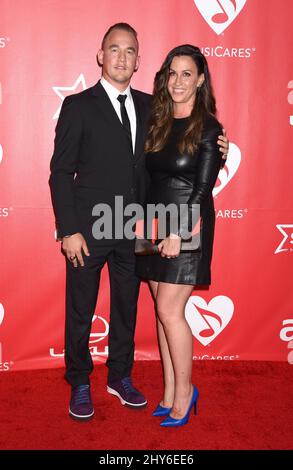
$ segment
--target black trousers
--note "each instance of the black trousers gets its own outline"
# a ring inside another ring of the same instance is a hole
[[[89,247],[90,256],[83,255],[85,266],[74,268],[71,262],[66,259],[66,310],[65,333],[65,358],[66,370],[65,377],[72,386],[80,385],[89,383],[89,376],[93,369],[93,362],[89,350],[89,337],[91,330],[92,318],[94,314],[97,301],[101,271],[105,263],[108,263],[110,283],[110,317],[108,346],[110,351],[107,362],[108,370],[108,381],[130,376],[134,358],[134,337],[139,289],[140,282],[135,273],[134,241],[121,240],[110,246],[93,246]]]

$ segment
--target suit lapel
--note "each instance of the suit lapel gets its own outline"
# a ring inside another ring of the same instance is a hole
[[[134,90],[130,90],[132,95],[135,108],[136,116],[136,135],[135,146],[134,159],[136,160],[142,156],[143,152],[143,128],[142,113],[140,108],[140,104],[136,94]]]
[[[111,120],[112,124],[118,132],[125,134],[125,130],[106,92],[100,82],[92,87],[92,92],[94,96],[98,98],[97,100],[97,104],[101,110],[108,119]],[[140,158],[143,154],[144,136],[144,129],[145,125],[143,119],[143,110],[141,104],[137,95],[134,90],[131,89],[131,92],[135,108],[136,116],[136,130],[135,149],[133,158],[136,160]]]
[[[121,122],[105,90],[99,81],[96,85],[92,87],[92,94],[98,98],[97,103],[103,113],[111,120],[113,124],[119,132],[121,132],[125,133],[125,131]]]

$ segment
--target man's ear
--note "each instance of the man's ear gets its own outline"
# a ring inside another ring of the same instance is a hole
[[[101,48],[97,53],[96,57],[98,65],[101,67],[103,64],[103,58],[104,52]]]
[[[140,64],[140,56],[137,56],[136,60],[136,64],[134,69],[135,73],[138,69]]]

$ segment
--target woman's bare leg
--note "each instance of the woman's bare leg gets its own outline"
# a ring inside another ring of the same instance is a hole
[[[168,358],[170,357],[173,368],[175,380],[175,393],[171,416],[176,419],[180,419],[186,414],[192,395],[193,390],[191,381],[192,377],[193,345],[193,338],[191,330],[185,318],[185,307],[189,297],[193,290],[193,286],[187,285],[182,285],[159,282],[156,291],[156,300],[157,314],[162,325],[165,335],[161,335],[163,350],[167,350],[165,340],[167,341],[169,356],[166,354],[163,360],[164,368],[166,362],[168,370],[170,362]]]
[[[170,408],[173,406],[175,391],[175,383],[174,372],[168,345],[165,334],[163,326],[157,314],[156,315],[157,329],[157,333],[159,348],[162,363],[164,386],[164,390],[163,399],[160,404],[161,406]],[[156,306],[156,299],[158,287],[158,282],[153,281],[149,281],[149,283],[153,298]]]

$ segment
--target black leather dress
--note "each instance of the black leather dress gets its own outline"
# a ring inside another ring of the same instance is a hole
[[[217,142],[218,136],[222,134],[222,127],[213,116],[209,116],[205,122],[201,141],[197,152],[193,155],[186,153],[180,154],[177,147],[180,137],[187,127],[189,118],[174,119],[171,133],[166,146],[159,152],[146,154],[146,166],[151,178],[151,184],[148,192],[147,203],[156,204],[161,203],[165,204],[176,203],[200,204],[202,222],[200,235],[201,241],[199,250],[191,252],[181,252],[177,258],[164,258],[157,254],[153,255],[137,256],[136,263],[136,272],[138,276],[144,279],[178,284],[197,285],[209,285],[211,281],[210,267],[211,263],[214,236],[215,214],[212,193],[221,165],[222,158]]]

